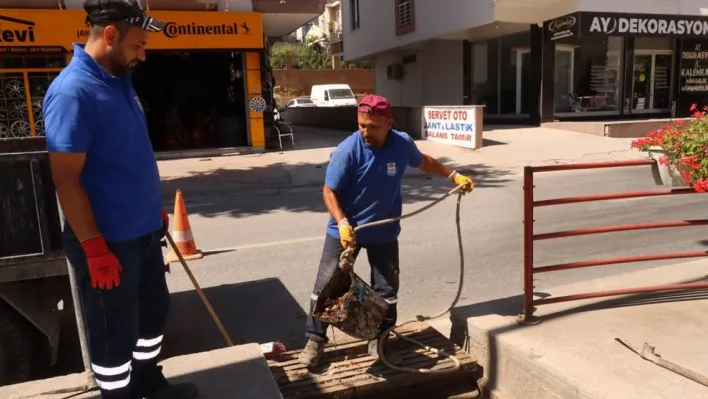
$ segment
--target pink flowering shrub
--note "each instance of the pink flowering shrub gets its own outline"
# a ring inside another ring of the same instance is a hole
[[[631,143],[632,148],[636,148],[642,151],[647,151],[652,147],[661,147],[665,155],[657,160],[661,164],[673,166],[680,174],[682,180],[689,185],[697,192],[708,192],[708,106],[700,110],[697,105],[693,104],[690,109],[694,119],[690,121],[675,121],[655,131],[649,132],[646,137],[639,138]]]

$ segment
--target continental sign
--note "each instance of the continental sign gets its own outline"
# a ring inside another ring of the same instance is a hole
[[[165,22],[166,26],[163,32],[150,34],[148,48],[158,50],[181,49],[263,49],[263,34],[261,13],[200,12],[156,11],[148,14]],[[28,52],[71,51],[75,42],[86,42],[88,35],[88,30],[85,24],[85,13],[81,10],[0,10],[0,52]]]

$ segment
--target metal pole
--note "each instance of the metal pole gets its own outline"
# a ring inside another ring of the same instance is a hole
[[[533,272],[534,258],[533,254],[534,236],[534,230],[533,226],[534,222],[534,177],[533,179],[534,168],[527,165],[524,169],[524,181],[523,185],[524,195],[524,221],[524,261],[523,265],[524,269],[524,309],[519,321],[521,324],[530,324],[534,313],[533,302],[533,292],[534,288],[533,281]]]
[[[67,257],[67,266],[70,283],[75,315],[82,358],[85,372],[92,378],[92,373],[90,356],[86,334],[83,310],[81,295],[78,289],[76,277],[74,269]]]
[[[78,287],[75,270],[68,258],[66,256],[67,270],[69,278],[71,292],[77,327],[78,334],[84,369],[88,378],[88,385],[91,386],[94,384],[93,377],[93,372],[91,366],[90,353],[88,347],[88,341],[86,336],[86,332],[82,298]],[[57,200],[59,213],[62,230],[64,227],[64,216],[62,208]]]

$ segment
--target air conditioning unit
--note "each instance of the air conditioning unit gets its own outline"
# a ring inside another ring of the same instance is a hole
[[[403,69],[402,64],[391,64],[387,66],[387,79],[390,80],[398,80],[402,78],[403,76]]]

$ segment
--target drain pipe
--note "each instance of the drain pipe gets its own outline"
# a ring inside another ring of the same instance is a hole
[[[57,0],[57,4],[60,10],[64,10],[66,7],[63,0]]]

